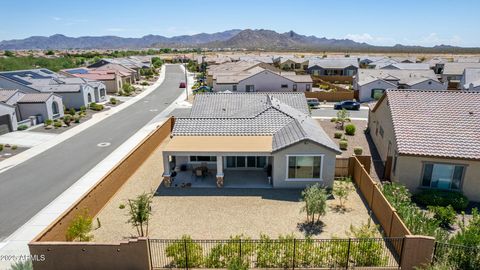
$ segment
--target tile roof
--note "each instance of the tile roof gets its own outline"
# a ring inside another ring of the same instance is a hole
[[[12,90],[0,89],[0,102],[5,102],[9,100],[18,90]]]
[[[318,66],[322,68],[335,69],[342,69],[351,66],[358,68],[359,66],[357,59],[351,58],[325,58],[321,59],[311,59],[309,62],[309,68],[316,66]]]
[[[462,75],[462,74],[466,68],[480,68],[480,63],[476,62],[469,63],[461,62],[448,62],[450,63],[445,63],[444,68],[443,74],[446,75]]]
[[[382,100],[378,102],[374,110],[386,99],[390,109],[398,150],[400,154],[420,155],[440,157],[474,159],[480,160],[480,133],[478,133],[480,126],[480,92],[454,91],[398,90],[388,90]]]
[[[43,103],[47,101],[53,94],[54,93],[25,93],[25,95],[16,102],[19,103]]]
[[[469,89],[471,83],[474,86],[472,87],[476,87],[480,86],[480,68],[466,68],[463,75],[463,84],[464,82],[463,88],[465,89]]]
[[[339,153],[338,146],[328,137],[319,124],[309,116],[305,96],[301,93],[234,93],[230,94],[220,93],[197,95],[189,118],[177,118],[172,132],[173,136],[272,136],[272,150],[276,151],[303,140],[313,141]]]
[[[359,69],[356,76],[359,85],[364,85],[369,83],[378,79],[389,81],[398,81],[399,84],[404,84],[408,85],[413,82],[416,82],[420,79],[431,79],[435,81],[439,81],[437,77],[433,70],[411,70],[389,69]]]

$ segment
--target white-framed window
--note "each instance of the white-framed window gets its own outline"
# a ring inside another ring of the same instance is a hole
[[[286,158],[287,166],[286,170],[287,180],[296,181],[322,181],[323,163],[324,155],[287,155]]]
[[[232,91],[237,91],[237,85],[233,85],[232,87]]]
[[[217,158],[216,156],[190,156],[190,162],[216,162]]]
[[[433,188],[444,189],[459,190],[461,186],[461,182],[465,171],[465,166],[463,165],[456,164],[434,163],[426,162],[423,167],[422,184],[423,187],[428,187]]]

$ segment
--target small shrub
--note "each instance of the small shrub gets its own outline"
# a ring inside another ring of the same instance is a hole
[[[3,151],[4,147],[4,145],[2,144],[0,144],[0,151]]]
[[[70,126],[70,124],[72,121],[72,116],[70,115],[65,115],[63,121],[67,126]]]
[[[337,122],[337,118],[335,117],[334,117],[330,119],[330,122]]]
[[[72,117],[73,116],[77,113],[76,112],[74,108],[70,108],[69,113]]]
[[[114,105],[117,104],[117,99],[116,99],[113,97],[110,98],[110,103]]]
[[[12,145],[11,149],[14,150],[15,150],[19,147],[16,145]]]
[[[452,206],[450,205],[449,205],[445,207],[441,206],[428,206],[428,210],[432,212],[434,214],[434,218],[439,221],[440,226],[444,228],[449,228],[455,221],[456,217],[456,213]]]
[[[80,109],[81,112],[85,112],[86,111],[86,107],[85,106],[81,106]]]
[[[166,247],[165,252],[166,256],[172,259],[171,266],[177,268],[199,268],[203,263],[203,249],[201,245],[192,241],[191,237],[187,235],[183,235],[181,241],[173,242]],[[186,255],[188,255],[188,264],[187,266]],[[187,252],[185,252],[185,245],[186,249]]]
[[[21,131],[24,130],[28,129],[28,126],[24,124],[20,125],[17,127],[17,130]]]
[[[46,125],[44,126],[52,125],[53,124],[53,120],[51,119],[46,119],[44,123]]]
[[[357,155],[362,155],[363,151],[363,148],[362,147],[358,147],[358,146],[354,148],[354,154]]]
[[[342,150],[347,150],[348,146],[348,142],[345,140],[341,140],[339,143],[339,148]]]
[[[343,208],[345,207],[345,203],[348,199],[349,194],[354,190],[354,188],[351,182],[351,178],[349,177],[345,177],[340,180],[336,182],[335,186],[334,184],[333,195],[339,199],[339,206]]]
[[[142,84],[140,85],[144,86],[148,86],[150,84],[148,82],[144,81],[140,83]]]
[[[345,126],[345,133],[348,135],[353,136],[355,134],[356,128],[354,124],[349,124]]]
[[[72,220],[67,229],[66,236],[67,241],[73,241],[77,240],[83,242],[87,242],[93,239],[93,236],[89,234],[92,229],[92,218],[88,215],[88,211],[84,210],[83,212],[79,214]]]
[[[79,115],[77,115],[73,117],[74,124],[75,123],[80,123],[80,120],[81,116]]]
[[[446,206],[450,205],[457,211],[465,210],[469,202],[466,196],[459,192],[454,191],[438,190],[431,190],[425,190],[421,192],[414,195],[413,197],[414,201],[422,205],[427,206],[442,206],[446,207]]]
[[[335,132],[334,134],[334,138],[339,139],[341,138],[343,134],[341,133],[343,132]]]
[[[124,209],[125,208],[125,204],[120,204],[119,207],[119,209]]]
[[[55,128],[59,128],[62,127],[62,122],[60,121],[55,121],[53,125],[54,125]]]
[[[98,104],[94,102],[93,102],[89,104],[90,109],[91,109],[95,111],[100,111],[104,109],[104,106],[102,104]]]

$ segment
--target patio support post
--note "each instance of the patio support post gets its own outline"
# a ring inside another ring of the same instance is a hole
[[[217,169],[216,180],[217,186],[218,188],[222,188],[224,184],[224,180],[223,165],[223,156],[219,155],[217,155]]]
[[[163,155],[163,166],[164,170],[163,177],[163,182],[166,187],[169,187],[171,183],[171,170],[170,166],[169,155],[166,153],[162,153]]]

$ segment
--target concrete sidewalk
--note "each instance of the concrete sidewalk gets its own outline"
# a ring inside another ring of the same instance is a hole
[[[185,102],[186,96],[184,91],[177,99],[145,126],[137,132],[102,161],[50,203],[10,236],[2,243],[0,241],[0,256],[10,256],[17,259],[29,254],[28,243],[80,198],[92,187],[98,183],[110,170],[114,166],[120,161],[159,125],[163,123],[174,109],[189,106]],[[0,261],[0,270],[8,269],[15,260],[4,261]],[[188,80],[193,82],[193,77],[189,76]],[[164,79],[164,68],[162,74]],[[161,78],[160,83],[164,80]],[[191,92],[190,86],[188,91]],[[193,83],[188,84],[193,86]]]
[[[13,132],[7,133],[0,136],[0,144],[5,144],[16,145],[20,147],[25,147],[30,148],[51,140],[59,134],[52,134],[40,132],[26,131],[15,131]]]

